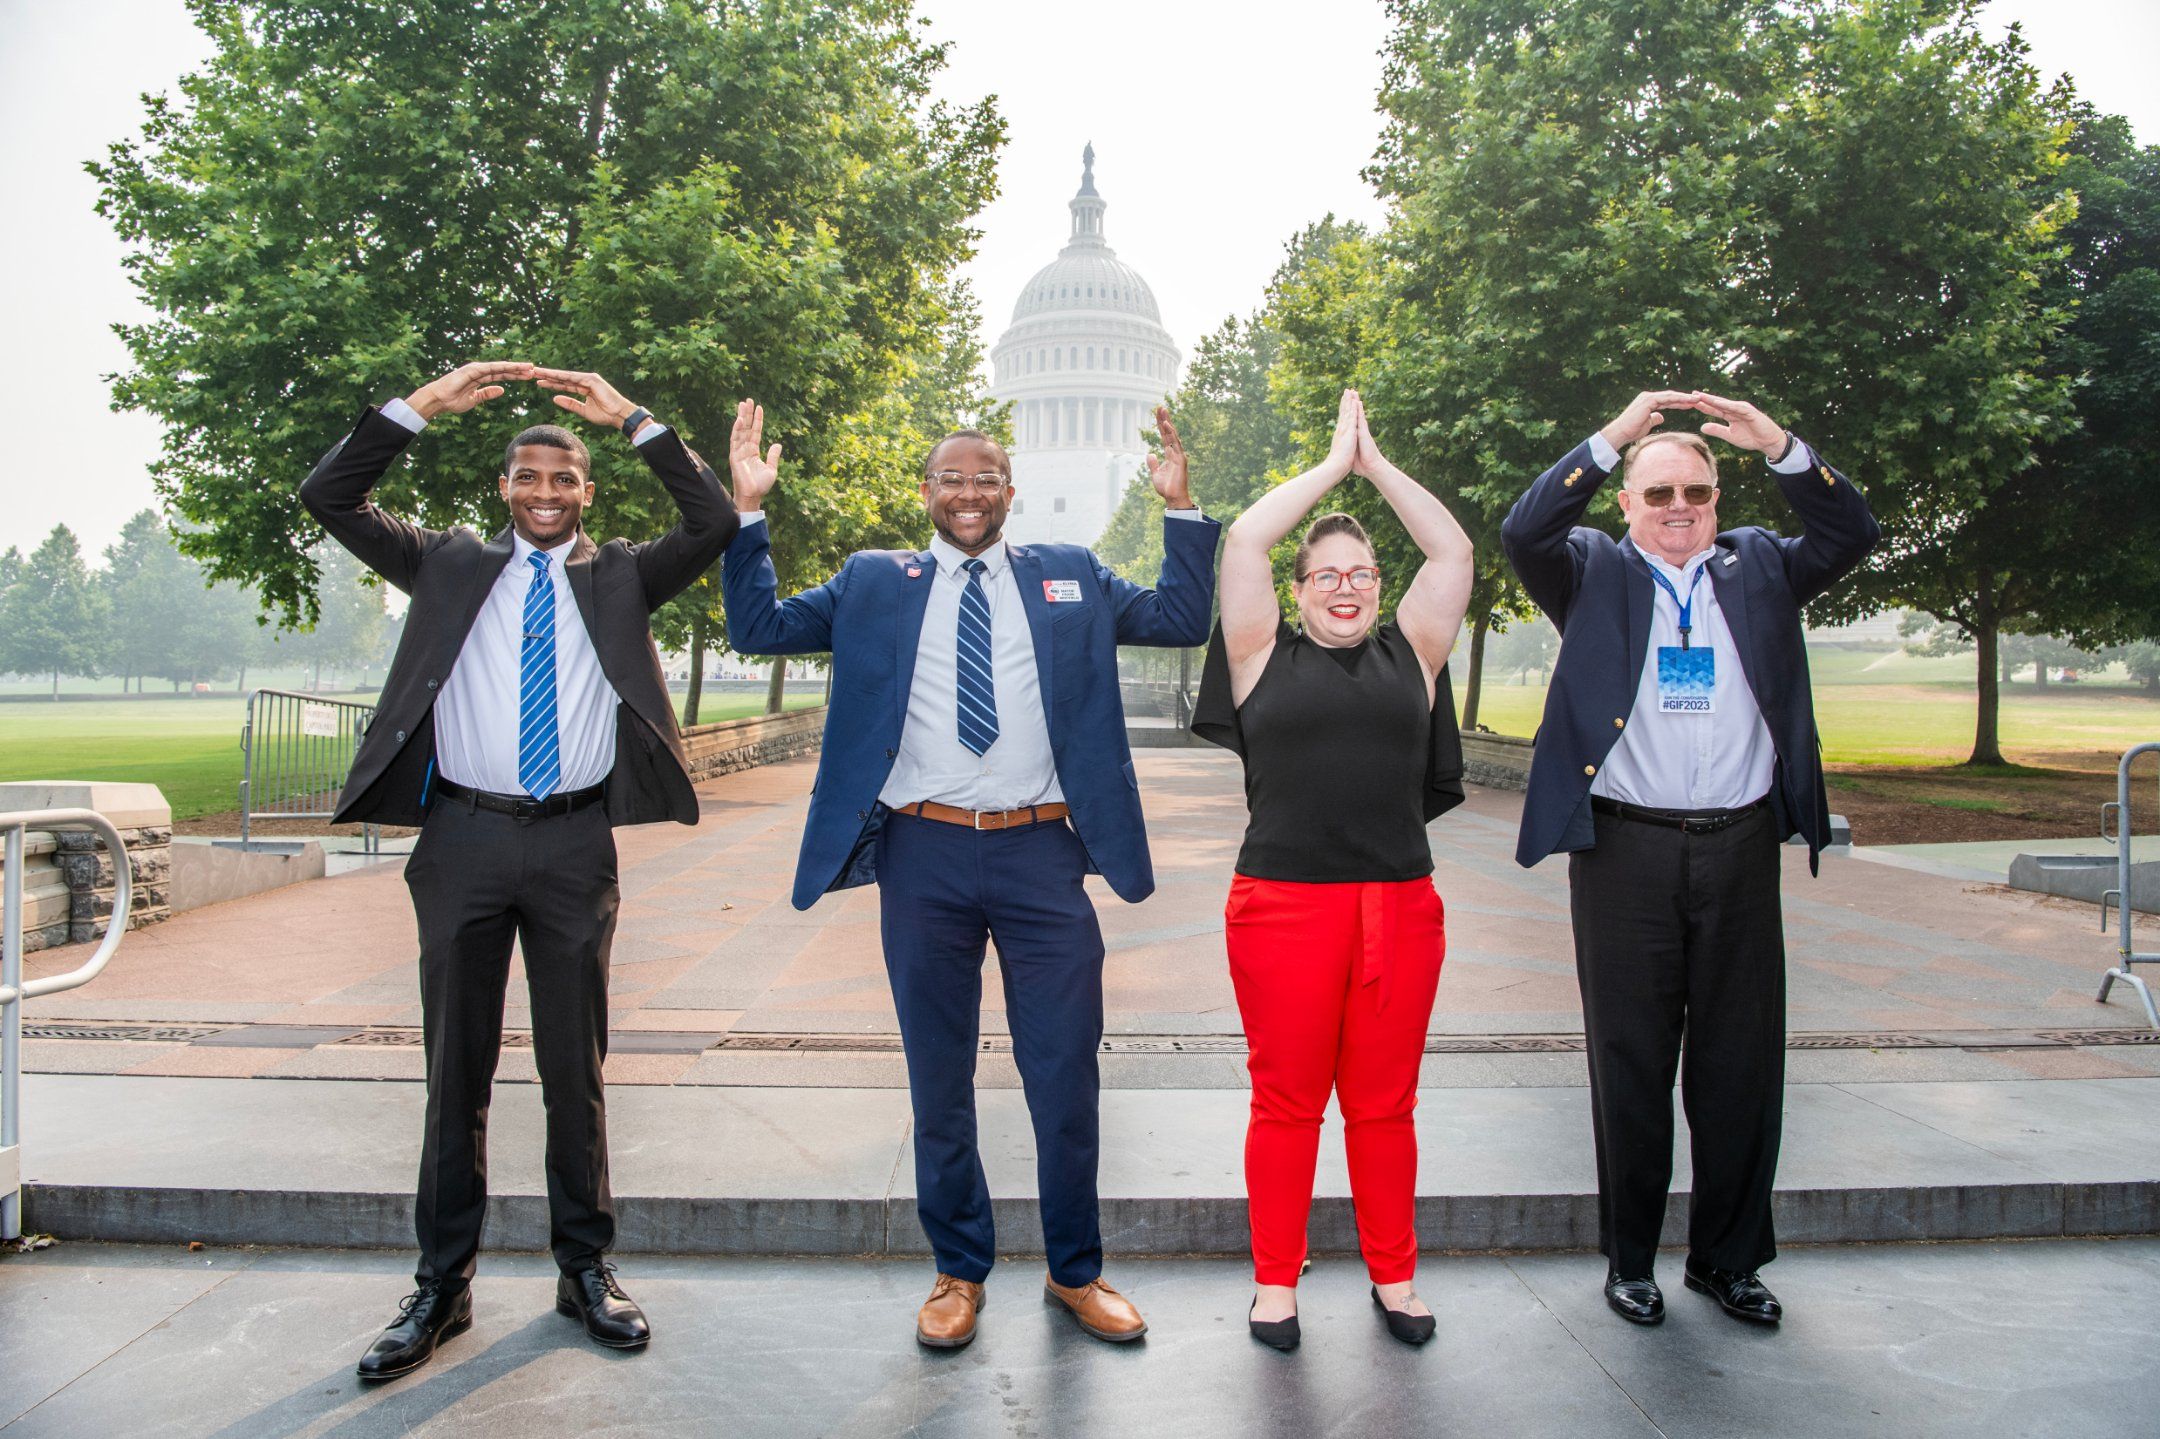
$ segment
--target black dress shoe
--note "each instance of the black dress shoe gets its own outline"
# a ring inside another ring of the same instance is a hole
[[[384,1380],[407,1374],[427,1363],[441,1342],[472,1327],[470,1287],[461,1283],[450,1289],[438,1282],[428,1282],[401,1301],[399,1315],[375,1340],[355,1367],[360,1379]]]
[[[1684,1265],[1684,1279],[1688,1288],[1712,1296],[1729,1315],[1754,1323],[1772,1325],[1782,1321],[1782,1305],[1762,1283],[1757,1273],[1723,1270],[1697,1264],[1692,1258]]]
[[[642,1348],[650,1339],[650,1329],[640,1308],[630,1300],[614,1277],[614,1264],[598,1259],[585,1267],[562,1274],[558,1281],[557,1310],[563,1315],[580,1318],[590,1337],[604,1346],[623,1349]]]
[[[1397,1340],[1415,1346],[1428,1342],[1436,1333],[1436,1318],[1431,1315],[1417,1315],[1389,1308],[1377,1293],[1377,1285],[1371,1287],[1372,1302],[1382,1311],[1389,1334]]]
[[[1301,1335],[1298,1317],[1294,1314],[1285,1319],[1272,1321],[1261,1321],[1251,1316],[1257,1304],[1256,1298],[1249,1309],[1248,1326],[1252,1337],[1270,1347],[1283,1352],[1295,1350],[1300,1345]]]
[[[1644,1325],[1661,1324],[1665,1314],[1662,1292],[1653,1277],[1624,1278],[1609,1269],[1604,1291],[1608,1305],[1622,1317],[1633,1323]]]

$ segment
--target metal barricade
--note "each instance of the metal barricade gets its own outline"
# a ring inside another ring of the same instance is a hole
[[[2101,928],[2105,933],[2111,899],[2117,917],[2119,931],[2117,965],[2105,973],[2096,1001],[2105,1004],[2113,985],[2120,982],[2135,990],[2141,1000],[2152,1028],[2160,1029],[2160,1012],[2145,981],[2133,972],[2136,964],[2160,964],[2160,953],[2134,953],[2131,920],[2135,909],[2133,887],[2133,826],[2131,822],[2130,772],[2133,761],[2142,754],[2160,751],[2160,742],[2149,742],[2132,747],[2123,754],[2118,767],[2118,800],[2101,805],[2100,837],[2116,844],[2118,885],[2102,895]],[[2115,833],[2109,834],[2110,815],[2115,820]]]
[[[299,692],[262,689],[250,693],[242,738],[243,772],[239,795],[243,846],[250,842],[252,821],[266,818],[329,819],[376,706],[357,702],[326,699]],[[371,855],[380,853],[379,826],[365,825],[364,850]]]
[[[116,828],[103,815],[82,808],[0,813],[0,830],[4,830],[5,885],[0,887],[0,1241],[13,1241],[21,1235],[20,1092],[21,1001],[77,987],[97,977],[122,942],[131,913],[133,893],[130,857]],[[102,836],[113,864],[116,890],[104,940],[86,963],[69,973],[24,982],[22,976],[25,901],[23,890],[24,839],[27,829],[90,828]]]

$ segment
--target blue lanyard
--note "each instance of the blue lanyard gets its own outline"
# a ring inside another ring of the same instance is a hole
[[[1708,570],[1708,562],[1697,566],[1689,583],[1687,600],[1683,600],[1673,585],[1654,565],[1650,567],[1651,577],[1673,600],[1678,610],[1678,630],[1684,650],[1689,647],[1692,603],[1695,589]]]

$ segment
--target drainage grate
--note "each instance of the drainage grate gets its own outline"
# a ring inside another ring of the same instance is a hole
[[[415,1027],[380,1026],[357,1030],[305,1025],[203,1025],[84,1021],[23,1024],[24,1039],[122,1041],[282,1047],[420,1048],[423,1032]],[[1852,1032],[1794,1032],[1786,1037],[1791,1051],[2036,1049],[2160,1045],[2160,1031],[2126,1027],[2091,1029]],[[712,1033],[639,1030],[615,1033],[611,1047],[620,1051],[699,1053],[707,1050],[744,1053],[899,1054],[903,1049],[897,1033]],[[1427,1054],[1573,1054],[1585,1051],[1583,1034],[1429,1035],[1424,1046]],[[1100,1052],[1111,1055],[1245,1055],[1248,1043],[1242,1034],[1188,1034],[1180,1035],[1107,1035]],[[982,1035],[977,1050],[985,1054],[1010,1054],[1014,1047],[1010,1035]],[[530,1049],[533,1042],[530,1031],[510,1030],[502,1036],[505,1049]]]
[[[154,1024],[150,1023],[47,1022],[22,1024],[21,1033],[24,1039],[86,1040],[107,1040],[191,1043],[227,1031],[231,1026]]]

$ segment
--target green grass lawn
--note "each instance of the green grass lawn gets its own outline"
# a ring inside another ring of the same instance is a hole
[[[0,703],[0,781],[63,779],[153,782],[161,788],[178,820],[235,811],[242,768],[239,741],[245,715],[245,698],[237,695],[162,698],[153,694],[147,699]],[[763,711],[763,693],[707,693],[701,705],[701,721],[709,723],[750,716]],[[786,702],[791,710],[821,703],[822,682],[803,681]]]
[[[1817,647],[1809,655],[1825,759],[1831,763],[1919,766],[1962,762],[1970,752],[1976,716],[1971,655],[1932,659]],[[2002,746],[2010,760],[2066,767],[2089,767],[2094,755],[2114,756],[2133,744],[2160,739],[2160,698],[2120,684],[2054,684],[2042,689],[2022,681],[2003,687],[2000,717]],[[1544,705],[1545,687],[1538,684],[1516,685],[1489,675],[1481,697],[1480,724],[1501,733],[1528,736],[1534,732]]]

